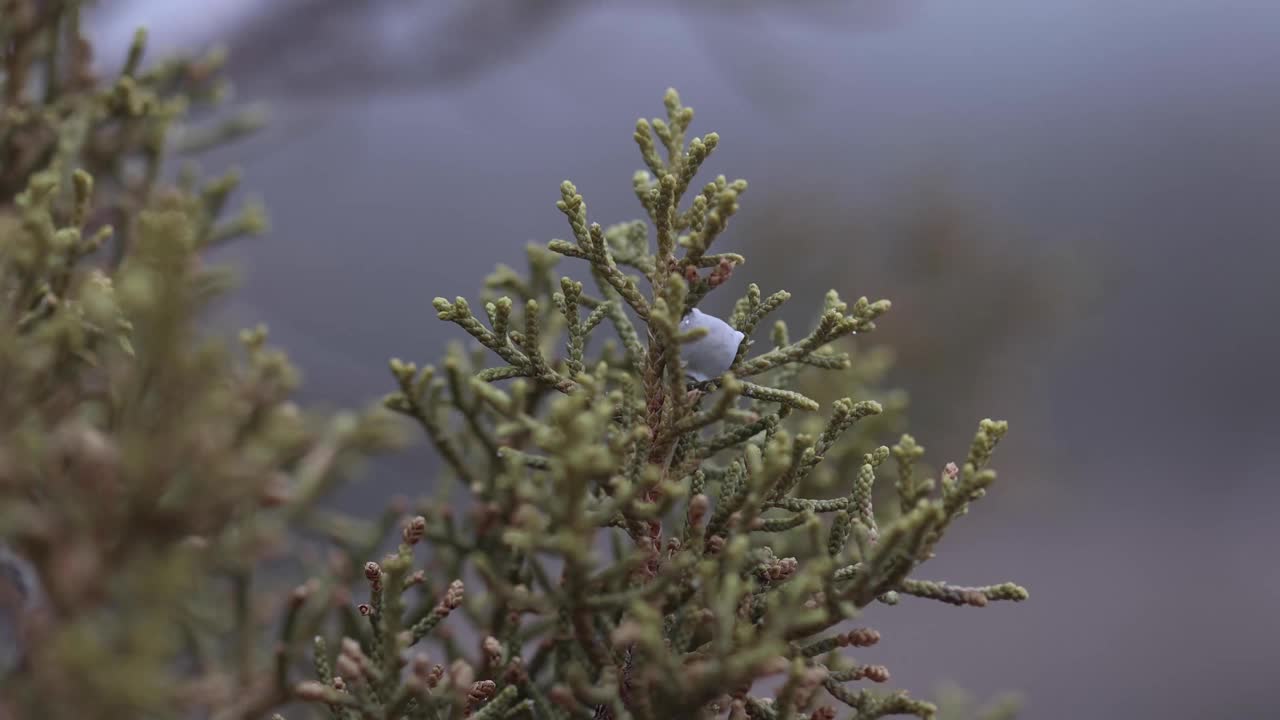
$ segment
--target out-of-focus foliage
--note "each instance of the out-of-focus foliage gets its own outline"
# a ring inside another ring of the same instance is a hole
[[[0,568],[1,716],[28,718],[179,717],[204,706],[220,717],[252,717],[283,698],[288,688],[268,654],[279,631],[263,611],[290,603],[288,588],[279,588],[264,561],[285,547],[288,528],[307,515],[354,457],[394,441],[392,418],[381,411],[326,420],[303,412],[287,400],[299,377],[282,353],[266,346],[263,330],[246,332],[242,353],[199,335],[201,311],[227,285],[227,275],[204,267],[199,256],[208,247],[263,227],[255,208],[224,220],[235,175],[205,183],[188,174],[177,185],[163,182],[162,166],[184,114],[216,101],[221,93],[217,57],[176,60],[144,68],[142,35],[116,74],[94,78],[77,2],[4,0],[0,17],[0,46],[5,50],[0,125],[0,538],[5,546]],[[181,134],[182,151],[227,140],[245,127],[234,115],[229,121]]]

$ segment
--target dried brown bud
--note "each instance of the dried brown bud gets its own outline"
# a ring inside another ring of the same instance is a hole
[[[777,558],[772,558],[758,566],[757,572],[762,579],[771,582],[778,582],[786,579],[795,573],[798,567],[798,561],[793,557],[779,559]]]
[[[461,605],[464,598],[465,588],[464,583],[460,580],[454,580],[450,585],[443,600],[435,607],[434,612],[440,616],[444,616]]]
[[[404,529],[402,535],[404,542],[410,545],[414,545],[421,541],[425,533],[426,527],[426,518],[420,515],[411,519]]]
[[[842,645],[857,647],[868,647],[874,645],[880,641],[880,634],[876,630],[869,628],[857,628],[845,634],[842,638]]]
[[[468,699],[474,703],[480,703],[490,698],[496,691],[496,683],[491,680],[481,680],[473,683],[468,693]]]
[[[810,720],[835,720],[837,715],[835,709],[830,706],[824,705],[814,710],[810,716]]]
[[[716,288],[728,280],[731,276],[735,266],[733,262],[727,258],[722,258],[717,266],[712,272],[708,278],[708,283],[711,288]]]
[[[382,570],[378,563],[369,560],[364,567],[364,572],[367,579],[372,582],[380,581],[382,576]]]
[[[366,603],[362,603],[357,606],[358,611],[361,616],[368,616],[372,615],[373,611],[372,606]]]
[[[863,668],[862,675],[866,678],[878,683],[884,683],[890,678],[890,674],[887,668],[881,665],[871,665]]]

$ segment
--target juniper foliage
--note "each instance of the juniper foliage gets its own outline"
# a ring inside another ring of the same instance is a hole
[[[0,120],[0,661],[0,718],[184,718],[203,709],[218,717],[256,717],[290,697],[288,640],[272,658],[280,623],[262,611],[287,605],[297,617],[284,627],[300,630],[319,625],[325,614],[306,613],[267,565],[353,460],[396,441],[396,420],[383,410],[318,418],[289,401],[299,375],[281,352],[268,346],[263,329],[246,332],[241,353],[199,331],[203,311],[227,286],[227,273],[205,267],[200,256],[210,247],[263,229],[262,213],[251,204],[235,215],[227,212],[238,180],[234,173],[205,182],[192,168],[170,183],[162,171],[170,154],[191,154],[234,138],[251,126],[242,115],[217,113],[227,91],[218,54],[142,66],[145,36],[140,32],[127,58],[107,78],[94,75],[78,2],[3,0],[0,13],[4,105]],[[184,118],[205,114],[208,124],[187,125]]]
[[[840,340],[870,332],[890,303],[859,298],[851,303],[830,292],[811,330],[796,339],[783,322],[774,323],[768,348],[756,352],[745,338],[711,382],[694,382],[682,355],[707,356],[699,343],[720,342],[703,328],[682,333],[681,320],[744,265],[741,255],[712,251],[738,209],[747,182],[719,177],[698,187],[693,182],[720,136],[688,137],[693,114],[672,89],[665,97],[666,119],[639,120],[634,136],[646,167],[632,178],[645,219],[604,226],[592,221],[574,184],[562,183],[558,208],[567,218],[572,238],[530,248],[527,273],[501,267],[486,280],[481,315],[463,298],[434,300],[438,318],[456,324],[476,342],[476,352],[454,351],[440,367],[391,361],[398,390],[385,399],[387,406],[417,421],[472,501],[466,521],[438,508],[416,519],[440,566],[478,573],[484,591],[460,606],[483,638],[479,657],[446,646],[453,691],[433,694],[433,676],[417,675],[398,687],[393,663],[370,675],[360,655],[395,656],[420,637],[420,614],[397,618],[385,590],[399,586],[415,555],[411,542],[371,571],[373,635],[353,651],[357,693],[335,689],[327,675],[308,690],[332,703],[344,699],[364,717],[379,717],[392,697],[441,717],[479,701],[462,697],[469,681],[495,717],[734,718],[835,718],[830,700],[849,707],[857,719],[897,714],[934,715],[935,707],[900,692],[880,693],[851,683],[888,681],[888,669],[847,658],[840,650],[876,644],[878,632],[848,625],[874,603],[893,605],[905,594],[973,608],[1028,596],[1014,583],[965,588],[916,576],[950,526],[996,479],[987,462],[1008,425],[984,419],[962,464],[950,463],[937,481],[915,471],[925,451],[907,434],[891,447],[867,445],[882,404],[848,396],[826,408],[793,388],[803,374],[867,372],[877,358],[833,349]],[[789,297],[784,290],[767,295],[752,283],[727,322],[749,339]],[[894,502],[882,509],[874,500],[878,477],[894,477]],[[556,272],[562,258],[577,260],[585,282]],[[772,675],[781,683],[771,698],[755,695]],[[845,470],[816,479],[815,471],[830,460]],[[428,660],[420,655],[411,664],[425,674]],[[852,459],[841,444],[865,447]]]
[[[473,339],[475,348],[454,347],[438,366],[391,361],[396,390],[370,411],[318,417],[291,403],[299,374],[260,328],[244,332],[240,354],[200,330],[201,313],[228,283],[200,260],[207,248],[263,226],[257,209],[224,220],[236,177],[201,182],[193,171],[169,184],[162,171],[170,154],[204,149],[242,134],[250,125],[236,116],[194,132],[181,120],[222,95],[218,56],[142,67],[142,34],[115,76],[95,78],[79,23],[81,3],[4,0],[0,39],[5,50],[0,146],[0,534],[0,614],[17,622],[0,677],[0,717],[80,718],[321,716],[337,720],[493,718],[874,718],[894,714],[935,715],[935,706],[899,691],[874,691],[890,674],[874,661],[879,632],[860,624],[870,607],[912,596],[972,607],[1028,596],[1018,585],[959,587],[918,576],[949,528],[995,480],[987,462],[1008,426],[983,420],[966,457],[933,479],[921,471],[924,450],[907,434],[886,448],[878,440],[902,424],[901,407],[869,400],[884,360],[849,339],[871,332],[890,303],[828,295],[811,330],[794,335],[781,321],[752,343],[789,295],[749,286],[723,327],[710,320],[682,324],[707,296],[741,275],[742,256],[718,250],[748,185],[722,177],[695,183],[719,136],[689,137],[693,113],[669,90],[665,118],[638,122],[634,136],[646,168],[631,180],[645,218],[604,227],[592,221],[578,189],[564,182],[558,203],[572,237],[529,248],[526,272],[500,267],[485,282],[479,315],[464,298],[435,300],[435,311]],[[355,460],[396,445],[395,412],[419,425],[452,477],[444,499],[391,503],[383,516],[367,522],[321,506]],[[796,389],[806,376],[825,373],[851,393],[825,407]],[[399,532],[396,550],[374,561],[389,533]],[[575,263],[582,281],[557,273],[561,261]]]

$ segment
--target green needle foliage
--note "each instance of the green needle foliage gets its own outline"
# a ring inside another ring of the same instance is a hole
[[[1007,424],[984,419],[962,464],[951,463],[936,481],[915,470],[925,450],[905,435],[892,448],[871,444],[885,407],[871,399],[841,398],[826,408],[793,388],[810,372],[874,381],[879,359],[833,350],[842,339],[871,332],[890,303],[828,295],[812,328],[797,339],[778,321],[763,350],[744,339],[713,381],[694,383],[682,359],[698,343],[716,342],[707,329],[683,331],[680,320],[743,266],[742,256],[712,249],[728,227],[748,184],[718,177],[691,193],[699,167],[720,144],[717,134],[687,138],[693,114],[673,90],[666,93],[666,118],[638,122],[635,137],[647,169],[634,175],[633,187],[647,218],[605,227],[591,220],[576,186],[565,181],[558,204],[573,237],[530,248],[527,274],[501,267],[486,282],[481,314],[463,298],[434,300],[439,319],[456,324],[478,344],[476,352],[454,350],[441,367],[391,361],[398,389],[384,403],[419,423],[469,497],[467,522],[442,509],[423,513],[406,532],[437,539],[431,553],[457,577],[474,572],[483,588],[459,605],[481,640],[478,656],[450,641],[443,646],[449,671],[417,654],[404,681],[390,660],[424,635],[417,627],[442,615],[449,603],[396,618],[385,589],[402,586],[414,555],[412,542],[370,570],[372,634],[342,650],[348,670],[338,683],[326,670],[305,692],[338,708],[336,717],[445,717],[464,716],[554,718],[835,718],[837,704],[857,719],[899,714],[932,717],[936,707],[900,692],[877,692],[858,685],[888,681],[888,669],[848,657],[842,649],[872,647],[880,638],[873,629],[848,626],[876,602],[894,606],[904,594],[972,608],[1028,596],[1012,583],[965,588],[916,576],[950,526],[996,479],[987,463]],[[749,339],[789,297],[785,290],[766,295],[752,284],[727,322]],[[878,477],[892,457],[895,499],[883,509],[875,500]],[[583,281],[555,272],[565,257],[578,261]],[[817,471],[831,458],[845,471],[817,478]]]
[[[898,605],[905,595],[969,607],[1028,597],[1016,584],[960,587],[919,575],[950,527],[996,479],[987,464],[1007,425],[984,419],[965,458],[933,478],[922,472],[924,449],[904,434],[901,400],[873,401],[885,368],[884,357],[849,341],[874,330],[890,303],[828,294],[810,329],[796,333],[770,317],[790,296],[749,285],[725,322],[699,311],[700,302],[741,274],[744,257],[720,250],[748,184],[723,178],[694,183],[720,137],[687,135],[694,114],[669,90],[665,118],[638,122],[634,136],[646,168],[631,179],[645,218],[606,226],[593,222],[576,187],[564,182],[557,205],[568,221],[571,238],[529,248],[527,272],[500,267],[485,281],[477,312],[465,298],[434,300],[435,313],[474,340],[434,365],[390,362],[397,389],[371,410],[321,418],[290,402],[300,375],[260,328],[244,332],[238,352],[199,331],[204,311],[228,283],[200,260],[207,248],[263,226],[257,210],[224,220],[235,177],[201,183],[192,172],[169,184],[162,171],[170,153],[203,150],[240,135],[250,124],[238,116],[196,132],[180,121],[219,96],[218,57],[142,66],[142,35],[115,76],[93,77],[75,1],[0,0],[4,111],[0,119],[0,675],[0,718],[328,718],[346,720],[778,718],[784,720],[934,716],[936,707],[899,691],[872,690],[890,677],[874,656],[880,633],[862,624],[874,605]],[[419,425],[452,477],[436,499],[391,502],[381,518],[360,521],[321,506],[354,461],[397,444],[398,414]],[[814,374],[847,388],[848,396],[823,405],[797,389]],[[400,533],[395,550],[375,560],[392,532]],[[560,262],[576,265],[580,279],[557,273]]]

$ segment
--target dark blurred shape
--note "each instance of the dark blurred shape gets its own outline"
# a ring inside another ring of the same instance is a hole
[[[207,25],[183,28],[197,45],[226,44],[231,52],[230,73],[248,94],[303,99],[404,93],[455,88],[507,66],[546,45],[578,15],[609,5],[638,13],[675,13],[683,17],[707,45],[705,56],[725,73],[727,83],[759,100],[759,86],[784,93],[779,67],[800,59],[783,51],[760,52],[760,48],[739,48],[730,38],[740,23],[782,29],[795,23],[839,32],[882,28],[902,18],[915,1],[869,0],[748,0],[742,3],[717,0],[594,3],[587,0],[486,0],[410,2],[403,0],[369,0],[357,3],[340,0],[280,0],[270,3],[225,3],[216,13],[196,2],[187,2],[192,13],[206,16]],[[167,19],[154,15],[161,7],[153,0],[138,0],[132,3],[105,4],[101,9],[104,19],[119,21],[125,17],[147,26]],[[171,13],[183,0],[165,0]]]
[[[250,91],[297,97],[393,93],[465,83],[477,74],[509,62],[542,43],[567,16],[589,4],[583,0],[481,0],[465,3],[408,3],[392,0],[352,3],[341,0],[296,0],[272,6],[234,35],[231,45],[233,59],[231,71]]]

